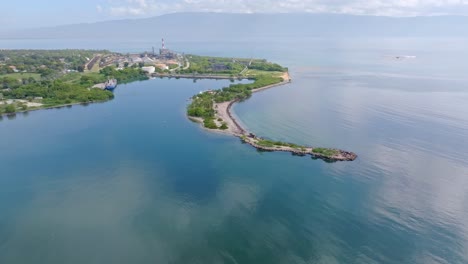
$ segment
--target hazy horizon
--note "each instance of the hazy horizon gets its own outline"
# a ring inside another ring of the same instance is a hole
[[[221,36],[233,39],[248,38],[254,36],[286,36],[291,35],[307,37],[434,37],[468,37],[468,30],[465,26],[468,22],[468,16],[433,16],[399,17],[361,15],[335,14],[288,13],[266,14],[223,13],[211,12],[182,12],[142,18],[132,18],[120,19],[97,22],[58,25],[51,27],[38,27],[34,28],[0,31],[0,39],[79,38],[100,38],[105,35],[108,39],[131,38],[146,38],[148,32],[176,40],[185,40],[189,35],[195,40],[208,40],[215,39]]]
[[[56,26],[70,24],[88,23],[136,18],[146,18],[168,14],[191,12],[241,13],[246,14],[274,14],[285,13],[296,14],[300,13],[323,14],[365,15],[395,17],[436,16],[440,15],[459,16],[468,16],[468,2],[462,1],[439,0],[435,1],[405,1],[391,0],[387,1],[379,0],[372,1],[344,0],[327,1],[321,0],[306,0],[302,1],[290,0],[260,0],[255,2],[246,0],[225,1],[203,0],[194,1],[180,0],[115,0],[111,1],[103,0],[63,1],[52,0],[46,3],[39,1],[8,1],[2,4],[2,8],[9,11],[4,12],[0,18],[0,23],[8,26],[6,30]]]
[[[426,15],[402,16],[375,15],[369,14],[350,14],[328,13],[312,13],[306,12],[284,13],[248,13],[236,12],[196,11],[193,12],[187,11],[185,12],[175,12],[156,15],[152,15],[141,17],[132,17],[122,18],[116,17],[102,20],[90,21],[75,22],[52,25],[44,25],[40,26],[34,25],[18,28],[6,28],[0,29],[0,32],[8,32],[24,30],[35,29],[53,28],[66,26],[85,25],[114,22],[133,21],[144,20],[176,15],[201,15],[206,14],[220,15],[224,14],[228,15],[263,16],[303,15],[310,16],[323,16],[336,17],[340,16],[347,17],[362,17],[377,18],[396,19],[394,20],[405,19],[430,18],[468,18],[468,14],[464,15],[454,15],[446,14]]]

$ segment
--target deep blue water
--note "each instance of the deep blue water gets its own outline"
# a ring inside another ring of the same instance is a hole
[[[223,87],[230,82],[157,79],[118,86],[115,99],[106,103],[32,112],[2,119],[0,125],[0,263],[468,263],[468,55],[466,39],[326,39],[303,38],[299,40],[279,39],[208,43],[193,41],[167,44],[172,48],[185,52],[221,56],[262,57],[288,66],[293,79],[291,84],[261,92],[234,107],[237,117],[254,133],[270,138],[317,146],[336,147],[356,152],[360,157],[354,162],[328,163],[282,153],[261,153],[231,137],[205,131],[185,118],[185,107],[190,96],[201,90]],[[124,52],[147,50],[156,44],[151,39],[110,43],[100,40],[0,40],[0,48],[103,48]],[[394,55],[415,55],[415,59],[395,60]]]

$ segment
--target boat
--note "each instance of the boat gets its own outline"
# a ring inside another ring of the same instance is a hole
[[[107,90],[112,90],[116,88],[117,84],[117,80],[115,79],[110,79],[108,80],[104,83],[106,91]]]

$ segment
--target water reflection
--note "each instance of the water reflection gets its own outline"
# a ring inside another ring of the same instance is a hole
[[[7,114],[6,116],[8,120],[12,120],[16,119],[17,115],[16,113],[11,113],[13,114]]]
[[[340,162],[331,164],[281,153],[259,152],[233,138],[207,133],[185,119],[186,99],[202,90],[220,87],[220,83],[201,81],[159,79],[119,87],[114,103],[56,111],[37,111],[26,120],[19,119],[8,123],[8,129],[1,129],[2,141],[2,173],[0,177],[0,263],[30,263],[39,260],[49,263],[360,263],[462,263],[468,262],[467,152],[468,111],[466,104],[468,97],[463,85],[436,71],[429,81],[423,81],[425,65],[386,65],[379,54],[369,54],[363,59],[356,55],[313,49],[307,44],[300,48],[284,48],[265,57],[276,56],[291,61],[294,81],[289,85],[265,91],[236,106],[235,110],[250,130],[265,137],[311,145],[349,149],[359,154],[359,159],[351,163]],[[395,48],[381,43],[385,53]],[[223,44],[221,54],[226,54],[230,46]],[[350,47],[344,41],[333,45]],[[432,57],[445,59],[445,53]],[[457,69],[451,64],[438,64]]]

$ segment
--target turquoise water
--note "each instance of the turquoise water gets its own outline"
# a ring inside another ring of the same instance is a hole
[[[202,81],[158,79],[118,86],[115,99],[105,103],[31,112],[0,120],[0,263],[467,263],[468,259],[468,80],[466,73],[468,63],[467,40],[403,39],[304,39],[299,40],[254,40],[250,42],[232,42],[206,43],[200,42],[170,43],[175,49],[202,54],[226,56],[263,57],[289,66],[294,83],[261,92],[234,107],[235,114],[252,132],[269,138],[319,146],[338,147],[356,152],[360,156],[355,162],[327,163],[284,153],[262,153],[232,137],[207,132],[185,118],[185,107],[190,96],[202,90],[223,87],[228,81]],[[106,48],[124,52],[140,50],[152,44],[150,40],[114,43],[99,41],[30,40],[26,41],[0,41],[0,48]],[[391,55],[416,55],[417,59],[395,60]]]

